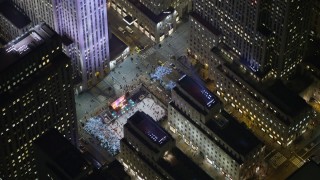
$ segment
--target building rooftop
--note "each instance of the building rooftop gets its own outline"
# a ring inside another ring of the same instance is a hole
[[[240,70],[238,65],[226,63],[224,65],[230,69],[242,79],[259,93],[263,96],[275,106],[289,116],[294,117],[295,117],[300,114],[300,113],[306,109],[311,109],[310,107],[299,95],[288,88],[279,80],[277,80],[271,83],[264,83],[264,84],[256,82],[249,77],[250,75],[247,74]],[[287,120],[281,117],[279,117],[280,120],[287,125],[289,125],[292,123]],[[252,96],[253,98],[257,98],[258,97]],[[258,99],[256,100],[260,101],[262,100]],[[233,79],[232,77],[229,78]]]
[[[141,111],[138,111],[130,117],[128,119],[128,123],[132,124],[135,127],[143,134],[147,137],[153,142],[160,146],[164,144],[170,140],[171,138],[171,136],[159,125],[154,121],[152,117]]]
[[[312,55],[314,56],[309,56],[309,57],[305,59],[305,62],[309,63],[318,69],[320,69],[320,60],[319,62],[320,56],[318,55]]]
[[[241,124],[229,114],[227,112],[223,111],[221,113],[214,117],[216,118],[211,120],[206,123],[206,126],[210,129],[226,143],[237,152],[242,155],[244,156],[251,152],[257,147],[263,143],[248,129],[246,127],[244,124]]]
[[[173,89],[179,96],[191,106],[197,111],[206,116],[209,113],[200,107],[193,101],[182,92],[179,89],[179,87],[178,89],[176,85]]]
[[[263,70],[261,69],[259,64],[257,63],[251,63],[246,59],[243,58],[234,51],[234,50],[224,43],[220,43],[218,47],[213,47],[211,50],[214,54],[219,56],[220,58],[224,59],[228,59],[230,64],[232,61],[232,65],[237,66],[243,65],[245,68],[246,69],[256,76],[260,78],[262,78],[266,76],[266,74],[270,71],[270,67],[265,67]],[[227,53],[228,55],[228,56],[226,55]]]
[[[31,23],[31,22],[28,16],[23,13],[12,3],[8,1],[4,1],[1,3],[0,1],[0,14],[1,14],[15,26],[19,29],[20,29],[26,26]]]
[[[75,178],[84,173],[86,173],[89,168],[89,164],[86,161],[82,156],[79,150],[75,147],[55,129],[51,129],[35,140],[34,144],[35,144],[37,148],[41,149],[47,156],[59,166],[59,169],[54,166],[47,166],[52,170],[57,170],[62,171],[72,178]],[[57,173],[59,172],[54,172]]]
[[[296,93],[292,91],[288,88],[279,80],[278,80],[271,85],[265,88],[263,92],[262,92],[267,98],[267,99],[273,103],[281,110],[285,113],[292,116],[293,117],[297,116],[301,110],[303,110],[309,107],[309,105]]]
[[[309,161],[302,166],[286,179],[289,180],[293,180],[310,179],[320,179],[320,165],[318,165],[314,162],[313,161]]]
[[[106,166],[108,167],[101,168],[101,170],[93,172],[93,173],[86,178],[84,179],[87,180],[130,180],[130,176],[125,172],[124,168],[120,162],[116,160],[113,161]]]
[[[140,1],[136,0],[127,0],[138,9],[139,9],[139,11],[143,13],[155,23],[157,23],[161,21],[166,18],[166,17],[174,12],[174,10],[173,8],[169,8],[169,9],[163,12],[162,12],[158,15],[154,14],[150,9],[143,5]]]
[[[73,43],[73,40],[66,36],[67,35],[63,35],[61,36],[62,42],[65,46],[68,46]]]
[[[166,179],[166,178],[158,168],[157,166],[156,168],[154,162],[150,162],[150,159],[147,159],[143,153],[142,151],[136,151],[136,149],[124,138],[122,139],[121,140],[121,144],[125,144],[127,148],[129,148],[131,151],[132,152],[138,155],[142,162],[146,164],[146,166],[147,166],[157,173],[160,177],[162,179]]]
[[[201,82],[197,82],[189,76],[185,75],[178,80],[177,84],[195,100],[199,102],[202,105],[208,108],[210,108],[214,106],[218,101],[218,98],[212,93],[203,85],[202,86]]]
[[[173,148],[171,152],[172,157],[171,157],[167,159],[161,158],[158,163],[163,169],[175,179],[192,180],[211,180],[212,178],[196,164],[177,148]]]
[[[110,39],[109,38],[110,50],[110,59],[113,60],[121,54],[128,46],[116,36],[112,33],[112,35]]]
[[[243,159],[231,152],[224,146],[220,143],[210,134],[201,127],[200,126],[200,125],[194,122],[186,113],[181,110],[171,101],[169,104],[177,111],[182,115],[183,115],[185,119],[189,121],[192,125],[196,127],[197,131],[198,130],[213,142],[228,155],[238,163],[241,164],[243,163]]]
[[[56,37],[60,36],[53,30],[50,27],[43,23],[38,25],[31,29],[29,31],[18,38],[10,42],[2,48],[0,48],[0,72],[5,69],[11,65],[13,65],[19,62],[17,61],[22,59],[20,58],[26,55],[50,39],[60,39]]]

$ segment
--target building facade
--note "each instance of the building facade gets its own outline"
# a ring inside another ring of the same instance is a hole
[[[320,39],[320,1],[318,0],[314,0],[313,2],[312,0],[311,7],[311,15],[310,19],[311,29],[312,32],[310,33],[317,38]]]
[[[137,0],[121,0],[117,1],[113,0],[111,2],[111,7],[124,17],[130,16],[132,20],[131,22],[127,22],[129,26],[132,24],[153,41],[158,43],[162,41],[166,37],[173,33],[176,28],[177,18],[177,12],[171,6],[164,10],[163,11],[160,5],[159,10],[154,9],[154,4],[154,2],[148,1],[147,5],[150,5],[151,10],[146,5],[141,2]],[[161,8],[161,12],[159,14],[158,12]],[[151,8],[151,4],[153,4],[153,6]]]
[[[168,117],[170,130],[174,133],[181,135],[186,143],[191,146],[194,150],[202,152],[207,162],[208,162],[215,168],[217,172],[223,173],[226,177],[234,179],[238,179],[240,175],[240,164],[237,162],[230,156],[217,144],[215,139],[209,133],[205,131],[201,125],[196,123],[189,117],[182,112],[180,108],[172,103],[170,103],[168,110]]]
[[[82,91],[99,82],[110,69],[109,64],[110,57],[109,52],[109,39],[108,32],[107,9],[106,0],[83,1],[85,0],[78,1],[54,0],[53,2],[55,29],[64,39],[68,39],[69,42],[66,47],[66,53],[72,58],[73,77],[80,79],[80,83],[77,87],[77,91]]]
[[[52,1],[50,0],[30,0],[26,1],[22,0],[9,0],[11,1],[18,5],[23,11],[31,20],[32,21],[32,25],[35,25],[39,23],[44,22],[52,28],[54,29],[54,23],[53,12]]]
[[[172,102],[169,103],[168,114],[169,127],[172,132],[181,136],[185,142],[189,145],[196,151],[201,152],[206,160],[219,172],[229,179],[240,179],[242,173],[254,165],[255,159],[254,157],[263,152],[263,147],[261,142],[250,132],[240,125],[227,113],[223,110],[222,105],[218,98],[211,93],[211,92],[198,82],[189,76],[184,76],[177,81],[177,86],[172,91]],[[237,142],[246,142],[247,146],[242,146]]]
[[[265,73],[272,71],[275,76],[285,78],[292,73],[297,65],[302,61],[302,57],[305,49],[307,31],[307,5],[308,3],[296,0],[288,2],[279,0],[270,2],[271,1],[259,0],[255,1],[247,0],[231,2],[227,1],[221,2],[217,0],[213,1],[206,0],[206,1],[195,0],[193,3],[193,13],[201,21],[201,27],[195,26],[191,26],[191,31],[200,31],[203,27],[210,26],[214,27],[214,32],[218,32],[214,36],[221,35],[221,42],[231,49],[233,52],[241,57],[241,63],[245,68],[250,69],[256,73]],[[191,53],[201,54],[201,51],[205,52],[209,52],[205,46],[201,49],[201,44],[196,41],[202,36],[190,36],[190,46],[192,49],[192,42],[196,44],[200,50],[190,49]],[[203,56],[198,56],[199,59],[205,59],[207,65],[212,59],[207,59]],[[207,53],[206,57],[211,57]],[[210,48],[215,45],[211,44]]]
[[[34,141],[34,151],[38,174],[38,178],[41,179],[69,180],[79,180],[86,179],[93,171],[93,166],[84,158],[83,154],[62,135],[58,130],[54,129],[50,129]]]
[[[188,52],[206,69],[209,75],[208,78],[214,81],[217,87],[217,93],[226,105],[228,104],[243,116],[249,128],[254,126],[276,142],[281,145],[289,145],[294,139],[305,131],[309,121],[314,115],[312,109],[305,104],[300,97],[289,92],[287,94],[292,97],[294,102],[299,102],[301,109],[294,109],[294,103],[287,99],[283,101],[288,104],[277,103],[283,99],[276,91],[272,96],[268,88],[272,88],[277,78],[285,81],[294,74],[304,55],[308,31],[307,25],[308,9],[308,2],[296,0],[290,1],[273,1],[259,0],[253,1],[249,0],[237,1],[206,1],[195,0],[193,3],[193,11],[190,16],[190,48]],[[292,113],[293,108],[297,113]]]
[[[120,158],[122,163],[126,169],[132,172],[137,177],[141,179],[173,179],[169,174],[158,165],[158,161],[163,158],[163,156],[175,146],[175,142],[173,138],[148,115],[141,111],[137,111],[135,114],[130,117],[124,127],[124,138],[120,142],[121,149],[120,152]]]
[[[168,9],[169,8],[171,4],[171,0],[155,0],[151,1],[145,0],[139,0],[139,2],[140,2],[155,14],[159,14],[164,11]]]
[[[260,88],[258,83],[254,85],[249,81],[245,81],[243,77],[234,69],[231,70],[229,66],[220,65],[215,71],[217,75],[217,93],[225,103],[230,105],[234,110],[239,112],[244,117],[244,121],[248,127],[254,127],[269,137],[280,145],[286,146],[291,144],[293,140],[304,132],[305,132],[308,125],[309,120],[315,116],[314,112],[310,106],[299,96],[293,93],[288,89],[285,89],[281,84],[278,90],[279,93],[276,92],[277,86],[271,86],[271,89],[276,91],[271,92],[269,88]]]
[[[34,179],[38,176],[35,167],[34,153],[32,144],[34,140],[50,128],[56,128],[70,141],[75,144],[77,139],[76,118],[73,86],[72,81],[72,71],[70,59],[62,52],[62,46],[60,36],[48,26],[44,24],[39,24],[21,36],[10,42],[2,48],[0,54],[1,58],[0,75],[0,118],[2,122],[0,129],[0,145],[2,150],[0,152],[0,178],[5,179]]]
[[[12,40],[25,32],[27,32],[32,26],[31,27],[31,22],[28,16],[22,12],[22,10],[13,3],[8,1],[2,1],[4,2],[0,2],[0,39],[5,42],[8,42]]]

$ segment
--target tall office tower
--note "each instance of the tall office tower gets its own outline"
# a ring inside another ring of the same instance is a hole
[[[21,9],[19,9],[14,3],[7,1],[9,0],[0,1],[0,40],[6,42],[8,42],[27,31],[32,27],[31,22],[27,15],[24,14]]]
[[[313,34],[316,38],[320,39],[320,0],[314,0],[311,5],[311,26],[312,36]]]
[[[91,174],[93,170],[93,166],[89,164],[89,163],[77,148],[74,146],[55,129],[50,129],[34,141],[34,150],[36,166],[38,173],[38,178],[41,179],[67,180],[83,180]]]
[[[193,0],[193,14],[190,19],[196,19],[193,21],[203,21],[206,26],[212,26],[210,28],[213,37],[217,37],[215,41],[208,42],[208,46],[211,48],[219,43],[231,49],[235,55],[240,57],[241,64],[255,73],[264,74],[270,73],[274,76],[285,77],[294,71],[296,65],[301,61],[306,40],[307,28],[307,8],[308,1],[295,0],[291,1],[275,0],[277,1],[258,0],[224,1],[214,0]],[[190,47],[200,59],[207,59],[202,63],[210,65],[208,60],[211,57],[200,51],[210,51],[206,46],[202,47],[197,44],[198,35],[191,36]],[[198,28],[197,24],[191,22],[192,31],[203,31],[202,28]],[[196,45],[192,45],[195,41]]]
[[[43,179],[66,180],[103,180],[107,179],[118,180],[129,180],[130,176],[125,173],[124,168],[117,160],[112,161],[106,166],[104,166],[97,170],[97,163],[96,159],[91,159],[92,156],[87,152],[83,154],[73,145],[60,133],[55,129],[50,129],[34,141],[35,159],[36,159],[37,169],[39,173],[38,178],[42,180]],[[101,167],[100,163],[98,166]]]
[[[94,0],[90,1],[80,0],[54,0],[53,2],[55,26],[58,33],[62,36],[71,40],[68,44],[67,53],[71,57],[74,77],[80,77],[82,83],[77,90],[81,91],[86,89],[92,85],[98,82],[99,78],[103,77],[109,70],[109,43],[108,32],[107,11],[106,0]]]
[[[190,16],[191,31],[190,36],[190,53],[203,64],[208,71],[209,78],[216,81],[217,93],[221,99],[243,115],[247,125],[260,130],[279,144],[288,145],[298,136],[305,131],[309,120],[315,114],[301,97],[291,91],[281,82],[274,80],[278,78],[285,80],[291,76],[302,59],[304,53],[307,34],[307,5],[310,1],[293,0],[289,1],[277,0],[272,1],[262,0],[222,1],[216,0],[193,0],[193,12]]]
[[[25,12],[31,20],[33,25],[35,25],[39,23],[44,22],[52,28],[54,28],[54,22],[53,13],[52,0],[27,0],[29,1],[23,0],[9,0],[11,1],[18,5],[19,7],[20,8],[24,10],[24,14]]]
[[[35,166],[34,153],[32,144],[34,140],[50,128],[54,127],[74,144],[76,141],[76,118],[73,86],[71,77],[72,71],[70,59],[62,52],[62,45],[60,36],[45,24],[39,24],[21,36],[10,42],[0,50],[0,117],[1,121],[0,132],[0,178],[5,179],[35,179],[36,175]]]

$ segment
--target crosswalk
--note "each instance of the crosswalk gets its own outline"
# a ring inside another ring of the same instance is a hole
[[[283,156],[280,152],[278,152],[273,156],[271,157],[270,162],[274,168],[276,168],[286,161],[287,159],[287,158]]]
[[[299,158],[295,156],[294,155],[291,159],[290,157],[290,160],[293,164],[299,168],[300,167],[304,164],[304,161]]]
[[[155,52],[155,49],[154,48],[150,48],[142,54],[141,57],[144,59],[149,56]]]

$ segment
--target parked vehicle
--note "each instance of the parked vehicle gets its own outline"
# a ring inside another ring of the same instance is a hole
[[[133,33],[133,30],[128,26],[125,27],[126,29],[129,33]]]

